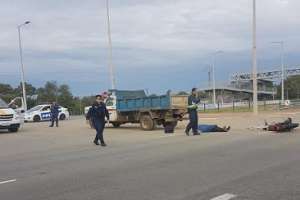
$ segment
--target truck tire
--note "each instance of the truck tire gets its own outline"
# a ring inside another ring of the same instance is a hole
[[[11,132],[18,132],[18,129],[20,128],[15,127],[14,128],[10,128],[8,129],[10,133]]]
[[[120,123],[114,122],[112,124],[114,128],[118,128],[122,125]]]
[[[140,125],[143,130],[148,131],[154,130],[156,126],[156,122],[152,119],[150,115],[143,115],[140,119]]]
[[[41,120],[40,116],[36,115],[33,117],[33,121],[36,122],[42,121]]]

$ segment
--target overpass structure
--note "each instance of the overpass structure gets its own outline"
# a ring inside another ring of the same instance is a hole
[[[257,79],[262,80],[271,80],[269,81],[281,79],[282,75],[282,71],[281,70],[277,70],[275,71],[271,71],[258,73],[257,75]],[[252,74],[250,73],[236,73],[231,76],[231,80],[232,82],[241,81],[251,81],[252,79]],[[284,76],[287,77],[295,75],[300,75],[300,67],[292,69],[286,69],[285,72]]]

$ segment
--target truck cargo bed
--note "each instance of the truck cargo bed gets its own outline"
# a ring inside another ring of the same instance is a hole
[[[126,99],[119,99],[117,102],[117,110],[120,112],[138,111],[141,110],[159,110],[180,109],[186,109],[187,107],[188,101],[188,97],[183,95],[161,95],[163,96],[147,97],[140,98]]]

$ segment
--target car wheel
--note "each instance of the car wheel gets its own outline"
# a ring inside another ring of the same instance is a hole
[[[33,121],[36,122],[40,122],[41,120],[40,116],[37,115],[33,117]]]
[[[18,128],[9,128],[9,130],[8,128],[9,132],[18,132]]]
[[[61,120],[65,120],[66,118],[65,114],[61,114],[59,118]]]

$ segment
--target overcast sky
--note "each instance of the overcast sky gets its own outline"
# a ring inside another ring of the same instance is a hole
[[[147,89],[151,92],[162,93],[169,89],[176,91],[189,89],[196,86],[203,87],[207,85],[208,79],[208,67],[211,63],[212,53],[219,49],[225,52],[216,57],[216,75],[218,82],[226,82],[233,72],[249,72],[251,68],[251,54],[252,0],[123,0],[111,0],[111,20],[113,47],[113,61],[116,72],[117,89]],[[24,61],[26,81],[40,87],[48,80],[69,84],[76,95],[90,95],[110,88],[109,73],[107,63],[107,34],[105,0],[0,0],[0,82],[9,83],[15,85],[20,81],[20,66],[19,62],[17,25],[29,19],[32,23],[22,28],[22,35],[24,50]],[[285,60],[289,67],[300,66],[300,4],[300,0],[258,0],[257,4],[258,36],[258,67],[261,71],[277,69],[280,63],[280,48],[270,42],[284,40],[286,53]]]

